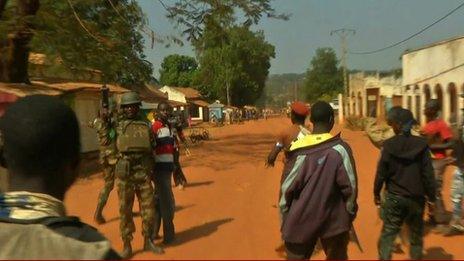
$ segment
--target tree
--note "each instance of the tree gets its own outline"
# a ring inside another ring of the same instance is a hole
[[[176,55],[170,55],[164,58],[160,71],[160,81],[162,85],[176,86],[189,87],[193,86],[195,78],[198,72],[198,65],[195,58],[183,55]]]
[[[0,68],[0,76],[2,71],[8,75],[16,70],[21,70],[21,76],[14,78],[10,77],[0,79],[5,81],[28,82],[27,67],[27,58],[29,49],[45,54],[54,63],[59,62],[58,66],[69,72],[76,73],[81,70],[94,69],[101,71],[108,82],[115,82],[128,86],[142,82],[150,79],[152,72],[152,65],[145,58],[143,51],[143,38],[141,30],[145,24],[145,18],[140,8],[135,1],[121,0],[102,1],[82,0],[63,1],[49,0],[40,0],[41,8],[26,19],[29,32],[28,42],[20,46],[26,46],[26,52],[22,51],[23,57],[13,57],[11,66],[4,68]],[[18,18],[16,10],[18,6],[31,1],[18,0],[10,2],[10,8],[5,9],[3,19],[10,24],[5,28],[0,27],[0,40],[9,30],[22,32],[12,25]],[[18,44],[8,40],[8,49],[17,49]],[[4,55],[1,50],[0,57]]]
[[[223,44],[215,47],[211,46],[200,53],[199,60],[201,65],[199,75],[199,88],[205,96],[211,99],[219,99],[234,105],[240,105],[253,104],[262,94],[269,71],[271,58],[275,57],[275,50],[273,46],[265,41],[263,32],[252,32],[248,26],[235,26],[225,31],[226,37]],[[204,37],[209,37],[209,32],[206,32]]]
[[[311,61],[311,65],[306,74],[306,81],[304,86],[304,90],[307,100],[311,102],[322,100],[328,101],[334,98],[338,93],[343,92],[343,75],[341,70],[338,66],[339,62],[337,59],[335,52],[332,48],[318,48],[315,55]]]

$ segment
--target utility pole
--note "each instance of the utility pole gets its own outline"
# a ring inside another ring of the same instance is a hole
[[[345,99],[343,99],[347,102],[343,102],[344,107],[347,107],[349,98],[348,76],[347,73],[347,38],[350,34],[353,35],[357,32],[356,31],[352,29],[342,28],[343,29],[332,30],[330,34],[331,36],[335,34],[339,36],[341,41],[342,56],[341,58],[343,74],[344,94]],[[349,109],[345,108],[345,113],[347,113]]]

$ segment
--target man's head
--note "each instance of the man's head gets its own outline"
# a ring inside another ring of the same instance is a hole
[[[296,101],[291,104],[291,117],[292,123],[297,124],[304,125],[306,119],[309,113],[309,108],[306,104],[302,102]]]
[[[162,121],[167,122],[170,117],[171,117],[173,108],[168,103],[163,101],[158,104],[157,110],[158,116]]]
[[[397,134],[409,135],[411,134],[411,130],[414,125],[418,123],[417,122],[414,118],[413,114],[410,110],[406,109],[401,109],[398,114],[396,118],[396,119],[392,125],[392,127],[396,135]]]
[[[313,129],[316,130],[324,132],[329,132],[332,130],[334,123],[334,111],[332,107],[329,103],[322,101],[318,101],[311,106],[311,114],[310,119],[313,124]]]
[[[62,200],[65,193],[78,176],[78,167],[80,156],[80,137],[78,121],[74,112],[57,98],[40,95],[35,95],[21,99],[9,107],[0,121],[0,129],[3,139],[3,156],[10,175],[10,190],[21,190],[48,194]]]
[[[439,100],[435,99],[433,99],[426,102],[425,107],[424,113],[428,121],[433,120],[438,117],[438,114],[441,109],[441,106]]]
[[[139,95],[135,92],[129,92],[122,95],[121,100],[121,107],[123,111],[125,116],[129,119],[133,119],[136,118],[139,113],[140,109],[141,101]]]
[[[394,106],[388,111],[387,116],[387,121],[388,125],[392,126],[392,124],[393,124],[397,121],[399,113],[402,111],[402,107],[400,106]]]

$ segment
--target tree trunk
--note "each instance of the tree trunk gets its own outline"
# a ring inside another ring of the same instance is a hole
[[[2,17],[3,11],[5,10],[6,4],[8,1],[9,0],[0,0],[0,20]]]
[[[28,61],[30,48],[29,45],[33,35],[32,29],[33,25],[30,21],[30,17],[35,15],[40,7],[39,0],[18,0],[18,11],[17,15],[21,17],[19,27],[17,31],[8,35],[8,48],[7,65],[6,72],[8,82],[23,83],[30,83],[28,76]]]

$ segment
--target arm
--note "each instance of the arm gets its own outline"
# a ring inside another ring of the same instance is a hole
[[[450,139],[448,140],[446,140],[445,143],[433,144],[429,145],[430,149],[449,149],[453,147],[454,143],[454,141]]]
[[[380,204],[381,200],[380,194],[383,186],[387,179],[388,175],[388,170],[387,157],[388,157],[387,153],[383,150],[382,150],[380,159],[378,163],[376,175],[374,183],[374,202],[378,207]]]
[[[284,147],[282,143],[278,142],[277,142],[272,149],[268,155],[266,165],[268,168],[269,166],[273,167],[277,158],[278,154],[280,153],[283,148]]]
[[[433,167],[432,165],[432,161],[429,150],[425,150],[422,156],[422,172],[421,170],[423,183],[427,197],[429,202],[435,202],[436,196],[436,186]]]

